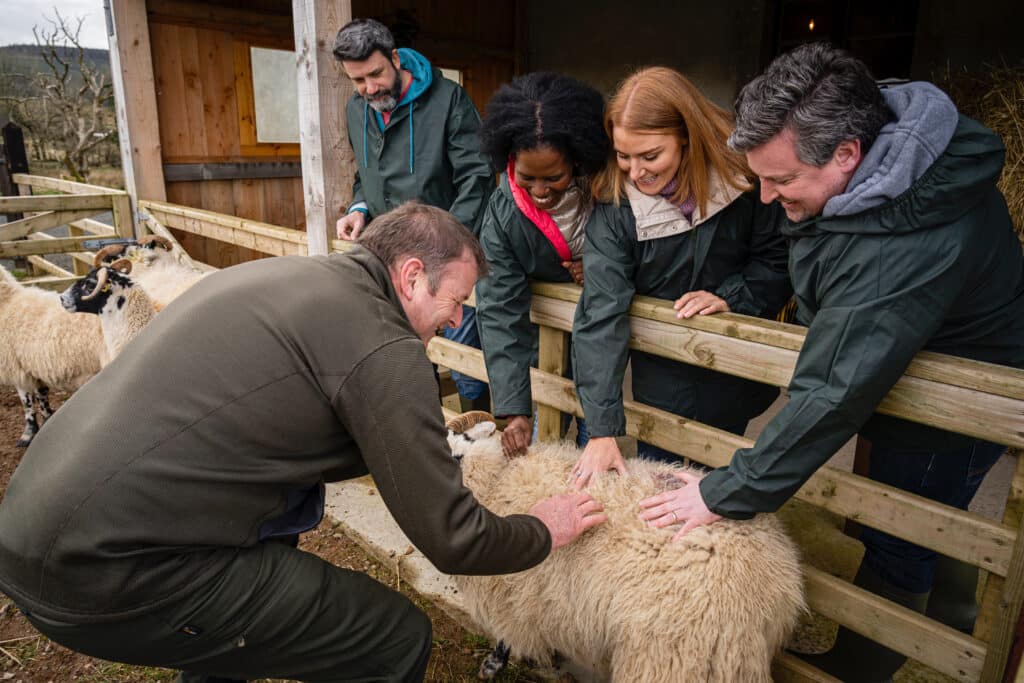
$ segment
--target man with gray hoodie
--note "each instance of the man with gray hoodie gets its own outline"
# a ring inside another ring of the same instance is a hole
[[[781,231],[790,238],[790,268],[801,321],[809,327],[789,388],[790,400],[749,449],[737,450],[729,465],[709,473],[700,483],[644,501],[645,516],[661,526],[684,521],[683,532],[723,517],[742,518],[777,509],[855,433],[872,441],[871,478],[965,510],[987,471],[1004,450],[999,445],[873,413],[918,351],[927,350],[1024,369],[1024,258],[1004,200],[997,187],[1005,150],[997,135],[958,112],[947,96],[931,84],[918,82],[879,88],[864,64],[845,52],[816,43],[783,54],[740,92],[731,146],[745,153],[751,170],[760,177],[762,202],[780,201],[790,222]],[[876,530],[864,530],[865,555],[855,584],[968,632],[973,627],[978,570]],[[813,663],[845,681],[886,681],[904,661],[903,656],[843,628],[834,648]]]
[[[365,225],[405,201],[416,200],[448,211],[476,236],[495,180],[489,164],[479,150],[480,117],[467,93],[457,84],[443,77],[423,55],[409,48],[396,49],[393,36],[383,24],[372,19],[355,19],[339,30],[332,50],[356,89],[346,108],[346,122],[357,168],[352,202],[337,223],[338,239],[356,240]],[[470,377],[452,373],[460,395],[478,409],[490,410],[490,399],[486,384]],[[480,349],[474,308],[466,306],[460,326],[444,331],[446,338]]]

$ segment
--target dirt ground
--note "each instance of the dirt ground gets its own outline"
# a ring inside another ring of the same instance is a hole
[[[67,681],[86,683],[171,683],[177,673],[164,669],[136,667],[113,663],[72,652],[39,635],[7,597],[0,593],[0,681],[15,683],[61,683]],[[426,680],[441,683],[475,681],[477,667],[490,648],[490,643],[483,637],[467,632],[445,614],[414,592],[403,582],[401,590],[430,616],[434,629],[433,649]],[[342,534],[330,522],[326,522],[301,538],[300,547],[340,566],[363,571],[372,577],[390,586],[396,585],[394,574],[364,553],[355,543]],[[26,450],[14,447],[23,427],[23,414],[17,395],[11,387],[0,387],[0,500],[14,471]],[[506,683],[543,680],[526,668],[512,666],[495,679]],[[57,395],[52,402],[55,409],[64,397]]]

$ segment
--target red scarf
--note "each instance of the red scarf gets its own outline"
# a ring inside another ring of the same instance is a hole
[[[510,157],[507,169],[507,178],[514,201],[519,209],[542,233],[554,248],[563,261],[572,261],[571,251],[565,239],[557,225],[548,213],[536,207],[527,195],[526,191],[514,182],[514,162]]]

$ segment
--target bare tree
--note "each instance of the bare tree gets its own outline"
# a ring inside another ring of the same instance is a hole
[[[79,39],[83,17],[71,22],[54,8],[55,19],[45,18],[49,27],[33,27],[33,34],[48,71],[30,74],[4,73],[5,86],[0,101],[10,106],[11,118],[24,127],[39,145],[52,144],[59,149],[61,161],[68,173],[76,180],[85,180],[89,170],[88,153],[103,142],[116,136],[116,123],[111,107],[113,90],[107,74],[88,59]]]

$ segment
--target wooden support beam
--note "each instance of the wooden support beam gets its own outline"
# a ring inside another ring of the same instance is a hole
[[[113,198],[112,203],[112,208],[114,227],[115,232],[119,237],[126,238],[135,238],[138,234],[135,218],[131,208],[131,202],[128,195],[121,195]]]
[[[819,469],[794,497],[846,517],[854,517],[862,523],[1004,576],[1008,573],[1016,535],[1014,529],[974,514],[960,511],[924,498],[826,466]],[[737,449],[751,447],[753,441],[632,401],[625,401],[628,435],[680,454],[712,467],[726,466]],[[478,379],[488,381],[482,352],[441,338],[434,338],[427,349],[431,361]],[[532,369],[531,380],[534,401],[582,417],[572,381]]]
[[[146,0],[112,0],[109,26],[113,29],[108,37],[122,164],[127,192],[134,202],[140,198],[166,201],[166,190],[163,176],[158,111],[146,4]]]
[[[807,603],[811,609],[860,633],[873,640],[923,663],[959,681],[997,680],[982,676],[982,667],[986,657],[985,644],[958,631],[812,567],[803,565]]]
[[[711,316],[697,316],[685,321],[676,318],[670,302],[649,297],[636,296],[628,313],[632,316],[653,320],[794,351],[801,350],[806,332],[806,327],[729,313],[718,314]],[[1016,399],[1024,399],[1024,370],[930,352],[922,350],[911,362],[905,374],[911,376]],[[533,295],[569,302],[575,307],[582,289],[574,284],[538,283],[531,284]]]
[[[45,176],[41,176],[29,174],[13,174],[14,181],[21,185],[28,185],[34,188],[50,190],[67,194],[90,194],[105,193],[114,195],[125,194],[124,191],[97,185],[83,183]]]
[[[115,234],[113,227],[105,223],[91,219],[82,219],[68,224],[79,229],[86,233],[96,236],[109,237]]]
[[[55,238],[51,240],[21,240],[0,242],[0,258],[15,258],[33,255],[54,254],[80,250],[83,240],[93,239],[91,235],[65,238]]]
[[[971,385],[977,383],[975,374],[994,378],[992,390],[1005,394],[983,393],[975,389],[904,374],[878,406],[878,412],[1016,447],[1024,447],[1024,432],[1019,428],[1024,415],[1020,398],[1012,397],[1024,392],[1024,370],[931,354],[917,368],[926,367],[930,376],[941,376],[943,380]],[[759,343],[737,333],[741,324],[753,331],[764,321],[727,314],[705,316],[698,322],[675,320],[673,311],[670,324],[665,311],[672,311],[671,302],[660,301],[656,303],[642,302],[632,307],[630,347],[672,359],[782,387],[788,386],[799,353],[784,346],[765,345],[775,326],[768,326]],[[535,295],[532,301],[531,321],[562,330],[571,330],[576,303]]]
[[[73,278],[75,274],[62,268],[40,256],[29,256],[27,259],[35,270],[45,272],[57,277],[68,278]]]
[[[214,270],[216,269],[208,265],[192,259],[185,249],[183,248],[174,236],[162,223],[152,216],[147,215],[144,220],[145,225],[154,234],[164,238],[171,242],[178,260],[181,264],[196,270]]]
[[[12,197],[0,197],[0,213],[23,212],[61,211],[77,211],[91,209],[96,213],[111,209],[111,195],[107,193],[97,193],[93,194],[63,195],[40,195]]]
[[[296,52],[301,155],[307,233],[309,237],[309,254],[318,255],[327,254],[329,241],[335,236],[335,223],[351,199],[351,191],[354,178],[354,161],[347,137],[343,108],[352,94],[352,86],[331,51],[336,32],[352,18],[351,0],[292,0]]]
[[[993,630],[1000,613],[1008,607],[1001,603],[1005,579],[995,574],[989,574],[985,581],[973,635],[984,642],[991,642]],[[1003,516],[1003,522],[1006,526],[1019,530],[1021,520],[1024,516],[1024,452],[1016,452],[1015,471],[1012,480]]]
[[[47,276],[45,277],[32,278],[20,281],[22,285],[31,286],[50,291],[63,291],[80,279],[80,277],[74,276],[67,277]]]
[[[207,211],[170,204],[144,201],[140,206],[161,224],[168,227],[246,247],[273,255],[306,254],[307,233],[292,229]]]
[[[0,225],[0,241],[19,239],[34,232],[47,230],[95,215],[97,211],[92,209],[73,211],[48,211],[5,224]]]
[[[569,335],[565,332],[542,326],[539,331],[539,351],[538,366],[541,371],[560,376],[564,375],[567,366],[568,346]],[[558,441],[561,437],[562,413],[556,408],[541,404],[538,408],[538,440],[543,441]]]

